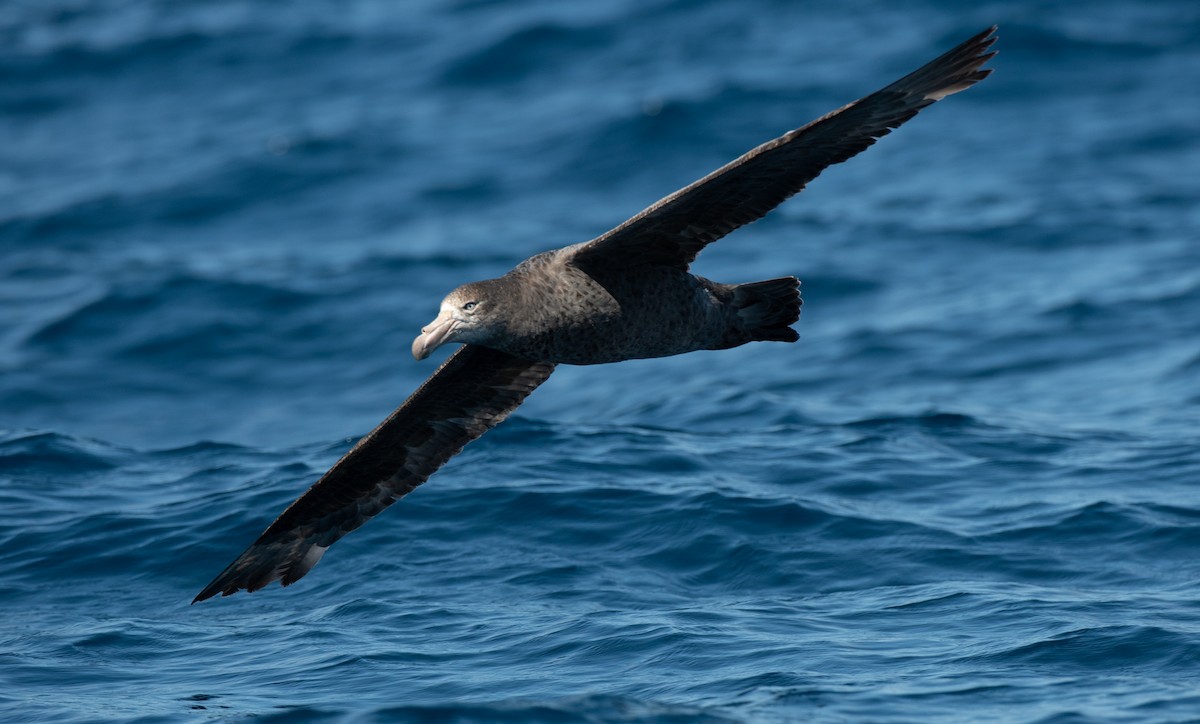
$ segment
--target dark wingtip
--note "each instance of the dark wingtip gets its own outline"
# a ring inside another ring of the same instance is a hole
[[[966,89],[990,75],[993,69],[981,67],[997,54],[991,47],[997,39],[997,26],[993,25],[971,37],[888,88],[892,90],[902,90],[921,95],[927,102],[935,102]]]
[[[977,46],[980,52],[986,51],[996,40],[996,34],[998,30],[998,24],[993,24],[987,28],[960,44],[960,47]]]
[[[309,540],[269,538],[265,536],[249,547],[204,588],[193,601],[193,604],[217,595],[229,596],[242,590],[253,592],[263,588],[277,580],[285,587],[294,583],[307,574],[322,557],[327,547],[318,545]]]
[[[998,51],[991,49],[994,44],[997,40],[998,25],[993,25],[974,36],[963,44],[965,46],[975,46],[976,53],[979,65],[983,64],[998,54]],[[993,69],[981,69],[979,72],[983,74],[981,78],[991,73]]]
[[[218,576],[203,589],[192,601],[191,605],[211,598],[219,593],[226,596],[236,592],[238,588],[229,589],[225,587],[225,582],[226,572],[222,572],[222,574]]]
[[[257,590],[248,574],[246,560],[255,549],[255,546],[251,546],[221,572],[193,599],[192,604],[211,598],[217,595],[228,596],[244,589],[250,591]],[[256,587],[260,588],[271,580],[269,579]]]

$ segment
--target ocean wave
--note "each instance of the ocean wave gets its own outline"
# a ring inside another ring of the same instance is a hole
[[[175,275],[154,283],[146,281],[131,289],[110,289],[102,295],[44,324],[29,335],[25,342],[27,346],[62,354],[82,345],[105,348],[113,353],[141,358],[160,356],[166,361],[181,362],[197,354],[214,354],[214,346],[253,344],[260,336],[256,328],[258,319],[276,317],[285,311],[294,311],[314,302],[316,294],[259,283],[241,282],[188,275]],[[248,318],[243,309],[261,310]],[[163,315],[171,319],[170,324],[162,324]]]
[[[280,203],[282,199],[299,196],[307,191],[367,172],[395,159],[400,149],[393,138],[311,135],[280,136],[252,154],[226,157],[209,168],[195,168],[179,181],[134,192],[106,192],[65,202],[54,208],[0,217],[0,243],[15,248],[92,244],[112,233],[159,227],[188,227],[233,216],[259,205]]]
[[[82,439],[50,432],[20,431],[0,432],[0,474],[15,475],[31,475],[52,480],[65,476],[110,470],[118,466],[124,451],[98,441]]]
[[[535,71],[558,66],[562,56],[574,56],[605,45],[612,40],[612,32],[600,27],[577,27],[545,23],[523,26],[489,39],[481,45],[465,52],[448,65],[441,75],[443,81],[452,85],[489,85],[518,82]]]
[[[1200,662],[1200,649],[1187,633],[1160,626],[1144,625],[1082,627],[1058,633],[1030,644],[992,655],[991,659],[1002,664],[1021,664],[1029,666],[1050,668],[1060,675],[1072,672],[1111,672],[1127,668],[1175,670],[1179,667],[1191,667]]]
[[[44,47],[23,53],[10,51],[0,56],[0,79],[11,86],[65,78],[116,76],[137,69],[158,69],[219,41],[210,35],[193,31],[155,37],[143,37],[112,45],[97,45],[76,41],[66,41],[52,48]]]
[[[521,700],[472,705],[453,702],[415,706],[382,707],[371,711],[369,715],[390,721],[427,721],[431,719],[460,721],[517,722],[634,722],[653,724],[696,722],[703,724],[739,721],[736,717],[694,706],[662,703],[616,696],[592,695],[551,701]]]
[[[309,62],[315,57],[355,50],[374,43],[414,42],[419,37],[396,22],[364,23],[364,15],[348,15],[334,22],[298,11],[269,19],[250,13],[203,5],[183,8],[158,0],[132,5],[120,3],[71,3],[52,0],[43,4],[41,17],[0,16],[0,36],[8,41],[0,55],[0,75],[10,86],[38,82],[52,83],[113,80],[125,75],[143,73],[156,77],[163,73],[181,70],[235,69],[265,59],[287,58],[297,62]],[[382,14],[380,20],[394,20]]]
[[[1018,22],[1007,22],[1005,26],[1005,48],[1008,52],[1042,60],[1060,60],[1066,58],[1078,63],[1081,58],[1116,60],[1130,60],[1161,55],[1167,51],[1160,39],[1140,38],[1133,33],[1113,32],[1111,28],[1099,33],[1095,28],[1085,29],[1078,25],[1072,28],[1046,24],[1034,25]]]
[[[772,100],[782,103],[786,96],[779,91],[731,83],[691,96],[647,98],[592,120],[590,124],[570,129],[570,142],[559,144],[570,151],[557,160],[555,175],[592,185],[603,183],[604,187],[627,186],[632,182],[645,186],[662,184],[664,179],[673,179],[680,185],[686,184],[737,156],[769,137],[748,137],[730,129],[746,119],[728,110],[750,105],[760,108]],[[651,153],[655,163],[631,168],[623,160],[632,153]],[[799,124],[794,114],[781,120],[778,127],[765,133],[781,132]],[[696,149],[704,149],[705,162],[697,163]],[[644,198],[646,203],[656,199]]]

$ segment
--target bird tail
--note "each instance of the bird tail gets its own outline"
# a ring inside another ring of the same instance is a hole
[[[781,278],[738,285],[733,288],[732,305],[750,337],[750,341],[772,341],[795,342],[800,336],[789,326],[799,320],[802,301],[799,290],[800,279],[789,276]]]

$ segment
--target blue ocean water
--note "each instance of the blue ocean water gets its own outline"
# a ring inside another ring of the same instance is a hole
[[[0,674],[0,721],[290,721],[1194,721],[1200,714],[1200,139],[1200,6],[1193,2],[961,2],[805,4],[767,0],[303,2],[124,0],[17,0],[0,4]],[[296,586],[188,605],[201,587],[434,368],[411,360],[409,343],[449,288],[498,274],[535,252],[588,239],[759,143],[884,85],[993,22],[1001,26],[994,76],[928,111],[757,223],[707,249],[696,272],[729,283],[795,274],[805,281],[801,342],[559,371],[511,419],[470,447],[423,487],[337,546]]]

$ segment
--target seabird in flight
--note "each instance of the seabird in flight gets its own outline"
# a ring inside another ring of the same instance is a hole
[[[689,266],[706,245],[761,217],[799,191],[828,166],[851,158],[934,102],[972,86],[992,72],[981,67],[993,54],[994,26],[892,84],[764,144],[658,202],[594,240],[534,255],[500,278],[460,285],[443,300],[437,317],[415,339],[411,352],[420,361],[443,344],[463,344],[395,412],[365,436],[196,597],[197,601],[242,590],[255,591],[278,579],[285,587],[306,575],[330,546],[424,482],[464,446],[506,418],[560,364],[587,365],[735,347],[753,341],[795,342],[799,335],[790,327],[800,316],[799,280],[792,276],[745,284],[722,284],[689,273]]]

